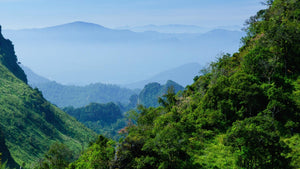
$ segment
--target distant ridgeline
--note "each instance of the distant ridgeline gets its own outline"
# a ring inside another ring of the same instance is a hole
[[[38,159],[42,158],[45,153],[53,143],[60,142],[65,144],[77,154],[82,150],[82,146],[86,146],[90,140],[94,140],[96,133],[87,128],[82,124],[44,99],[41,92],[28,86],[26,76],[21,68],[19,67],[12,43],[11,41],[4,39],[0,31],[0,131],[0,149],[2,164],[7,160],[7,165],[10,167],[17,167],[20,165],[27,168],[32,168],[36,165],[38,165]]]
[[[135,95],[136,91],[130,89],[122,88],[116,85],[104,84],[98,83],[85,86],[63,85],[53,81],[43,83],[30,84],[42,91],[46,98],[54,104],[60,107],[74,106],[76,108],[88,105],[88,104],[93,102],[100,103],[116,102],[117,103],[128,104],[129,99],[131,95]]]
[[[126,86],[129,88],[124,88],[117,85],[97,83],[84,86],[64,85],[58,83],[54,81],[51,81],[43,77],[38,75],[31,70],[25,66],[21,65],[27,76],[28,80],[28,84],[41,90],[45,98],[52,102],[54,104],[60,107],[65,107],[72,106],[76,108],[80,107],[85,106],[91,103],[106,103],[113,102],[119,105],[122,105],[122,110],[127,110],[126,108],[131,108],[136,107],[137,101],[132,100],[136,97],[139,97],[139,104],[143,104],[147,107],[152,106],[156,107],[160,105],[157,102],[158,97],[160,97],[166,92],[168,87],[173,86],[176,92],[185,89],[176,82],[169,80],[163,80],[169,77],[172,79],[176,79],[175,76],[179,72],[183,72],[180,77],[182,77],[188,72],[193,72],[192,75],[198,75],[194,73],[199,71],[201,66],[195,63],[185,65],[173,70],[173,69],[167,73],[163,73],[155,78],[140,82],[139,84],[132,84],[131,88],[134,86],[138,86],[144,88],[141,93],[141,89],[129,89],[130,85]],[[192,67],[191,70],[187,70],[189,66]],[[159,85],[163,83],[167,83],[164,85]]]
[[[136,107],[137,104],[141,104],[147,107],[159,107],[158,98],[162,96],[166,93],[169,87],[173,86],[175,94],[179,91],[185,89],[180,85],[172,80],[168,80],[164,86],[156,82],[152,82],[145,85],[144,86],[143,90],[132,90],[127,88],[123,88],[116,85],[106,84],[97,83],[84,86],[63,85],[58,83],[54,81],[51,81],[43,77],[38,75],[25,66],[22,66],[28,78],[28,82],[32,87],[36,87],[41,90],[46,99],[50,101],[54,104],[60,107],[68,107],[70,106],[76,108],[85,106],[91,103],[100,103],[104,104],[106,103],[113,102],[121,107],[121,111],[124,112]],[[193,67],[199,66],[194,64],[189,64],[195,66]]]

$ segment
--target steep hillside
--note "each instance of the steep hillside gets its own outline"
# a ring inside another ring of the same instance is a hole
[[[82,149],[82,145],[85,145],[94,138],[95,133],[88,129],[76,120],[48,102],[43,97],[40,91],[33,89],[26,84],[27,80],[25,75],[16,62],[17,60],[14,54],[13,47],[10,41],[1,39],[0,48],[1,53],[0,58],[10,57],[9,58],[1,60],[0,67],[0,126],[4,135],[6,144],[12,156],[17,163],[23,165],[23,162],[28,167],[37,162],[49,148],[49,146],[55,142],[61,142],[67,145],[78,153]]]
[[[19,166],[14,160],[11,155],[6,145],[4,135],[0,127],[0,167],[1,169],[1,164],[7,163],[6,164],[7,166],[11,168],[18,168]]]
[[[33,87],[37,87],[37,84],[49,83],[52,81],[39,75],[34,72],[29,68],[21,64],[20,66],[24,71],[26,75],[28,82],[29,85]]]
[[[0,59],[2,64],[6,66],[13,74],[24,82],[27,83],[27,79],[25,74],[23,70],[18,66],[17,58],[15,54],[14,47],[11,41],[3,37],[2,33],[1,24],[0,27],[0,44],[1,48],[0,53]]]

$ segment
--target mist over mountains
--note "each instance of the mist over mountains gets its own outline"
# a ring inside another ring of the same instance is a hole
[[[118,84],[127,84],[148,79],[159,73],[181,65],[193,62],[203,65],[213,60],[221,53],[234,52],[238,49],[240,39],[244,34],[239,31],[230,31],[222,29],[214,30],[203,34],[197,33],[161,33],[152,31],[142,32],[135,32],[128,30],[123,30],[111,29],[95,24],[83,22],[73,22],[73,23],[38,29],[10,30],[4,30],[4,34],[14,42],[16,52],[20,56],[19,60],[34,71],[46,78],[65,84],[69,84],[84,85],[96,82]]]
[[[123,85],[122,86],[132,89],[136,89],[137,88],[142,89],[145,85],[149,83],[156,82],[162,84],[166,83],[169,80],[175,81],[176,82],[184,87],[193,83],[193,78],[198,75],[200,74],[200,70],[203,68],[200,64],[196,63],[188,63],[178,67],[167,70],[159,73],[147,79],[140,81]]]
[[[124,29],[131,30],[135,32],[140,32],[153,31],[163,33],[204,33],[209,31],[210,29],[211,28],[197,26],[193,25],[188,25],[174,24],[164,25],[160,25],[148,24],[150,25],[136,26],[126,26],[116,28],[118,29]]]
[[[68,85],[64,85],[50,80],[39,75],[34,72],[29,68],[23,65],[20,65],[24,71],[26,75],[28,80],[28,84],[34,88],[38,88],[43,93],[44,97],[50,101],[54,104],[60,107],[64,107],[71,106],[78,107],[85,106],[92,102],[99,103],[104,103],[113,102],[122,104],[127,105],[130,101],[131,96],[134,95],[139,94],[141,90],[145,88],[148,84],[153,83],[160,85],[161,84],[167,84],[168,87],[174,84],[174,86],[180,86],[181,88],[176,87],[177,91],[183,89],[180,85],[185,86],[192,83],[194,76],[199,75],[199,71],[201,68],[200,64],[195,63],[190,63],[169,70],[158,74],[149,79],[125,85],[120,86],[111,84],[95,83],[87,85],[82,86]],[[155,97],[160,96],[167,90],[167,87],[162,87],[163,88],[156,93]],[[156,102],[155,98],[153,102]],[[175,83],[178,82],[179,84]]]
[[[124,29],[131,30],[135,32],[140,32],[153,31],[163,33],[205,33],[210,31],[214,29],[222,29],[234,31],[240,31],[241,29],[241,27],[237,25],[227,26],[221,26],[214,28],[208,27],[204,27],[193,25],[172,24],[164,25],[160,25],[148,24],[150,25],[136,26],[129,26],[117,27],[117,29]]]

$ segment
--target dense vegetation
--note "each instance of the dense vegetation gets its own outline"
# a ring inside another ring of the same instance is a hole
[[[3,169],[1,168],[2,164],[6,164],[6,166],[17,168],[18,166],[18,165],[13,159],[11,156],[11,155],[5,143],[5,140],[4,135],[0,129],[0,169]]]
[[[113,163],[112,159],[114,158],[115,154],[115,142],[106,138],[101,135],[100,135],[94,143],[90,145],[83,155],[80,156],[78,160],[70,164],[69,167],[71,169],[99,169],[110,169],[109,165],[111,167]]]
[[[144,88],[140,93],[138,99],[138,104],[144,105],[146,107],[158,107],[159,105],[158,99],[164,95],[166,93],[169,87],[170,89],[171,85],[176,93],[179,91],[184,89],[184,88],[175,82],[170,80],[169,79],[165,85],[162,85],[156,82],[147,84]]]
[[[299,122],[300,116],[300,67],[300,1],[294,0],[267,0],[268,8],[260,11],[246,22],[247,36],[242,40],[243,44],[238,53],[224,55],[206,69],[204,74],[195,78],[195,82],[186,89],[181,95],[177,95],[171,90],[159,101],[164,105],[156,108],[147,108],[140,106],[138,111],[131,111],[129,115],[131,122],[121,131],[126,137],[120,142],[115,156],[112,156],[112,148],[108,141],[102,138],[103,142],[90,147],[79,160],[72,164],[70,168],[81,168],[82,165],[87,166],[98,164],[105,168],[161,168],[245,168],[299,168],[300,164],[300,126]]]
[[[1,34],[0,39],[0,120],[0,127],[3,134],[1,134],[0,144],[4,145],[3,138],[5,138],[5,144],[14,160],[20,165],[28,168],[32,168],[32,165],[38,161],[54,142],[60,142],[65,144],[76,153],[80,152],[83,146],[87,145],[88,142],[94,138],[95,133],[58,108],[52,105],[44,99],[40,91],[36,89],[33,89],[26,84],[27,80],[25,75],[18,65],[16,57],[14,54],[13,46],[9,40],[5,40]],[[2,159],[8,160],[7,166],[16,166],[10,159],[9,154],[2,145],[1,147]]]
[[[115,104],[111,102],[106,104],[92,103],[84,107],[75,109],[76,108],[70,107],[64,108],[63,110],[80,121],[81,122],[86,122],[88,121],[95,122],[99,121],[106,124],[110,124],[116,122],[116,121],[118,118],[122,118],[122,114],[120,108]]]
[[[111,102],[106,104],[92,103],[86,106],[78,108],[71,107],[67,107],[63,109],[66,112],[70,115],[76,118],[76,119],[84,124],[89,128],[93,130],[98,133],[110,138],[112,138],[116,140],[121,137],[118,136],[118,131],[122,128],[126,126],[126,120],[123,115],[119,106],[114,103]]]

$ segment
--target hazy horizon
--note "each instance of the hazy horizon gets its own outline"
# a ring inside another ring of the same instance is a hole
[[[99,82],[103,83],[126,84],[147,79],[156,74],[189,63],[194,62],[204,65],[212,61],[221,53],[235,53],[240,46],[240,38],[244,35],[240,32],[220,31],[207,32],[216,29],[239,30],[250,16],[255,15],[258,10],[264,8],[260,0],[230,0],[226,1],[218,0],[207,1],[201,0],[90,0],[83,1],[79,0],[52,1],[41,0],[0,0],[0,21],[5,37],[12,40],[19,60],[23,64],[44,77],[66,84],[85,84]],[[82,21],[82,25],[71,24],[69,28],[45,30],[40,28],[47,28],[75,22]],[[91,23],[103,26],[104,30],[98,26],[94,33],[92,26],[84,23]],[[31,28],[37,28],[37,32],[29,29],[28,32],[16,31]],[[177,34],[178,33],[198,33],[197,35]],[[119,31],[124,28],[132,31]],[[151,31],[161,32],[156,33]]]
[[[43,29],[32,29],[17,31],[3,30],[5,37],[13,41],[18,59],[22,64],[30,68],[35,72],[49,79],[65,84],[80,84],[97,83],[126,84],[146,80],[159,73],[188,63],[195,62],[204,66],[215,59],[221,53],[234,53],[239,47],[239,43],[243,33],[239,31],[216,30],[202,34],[170,34],[150,32],[137,33],[128,31],[109,29],[93,24],[81,22],[77,22]],[[198,73],[194,71],[192,74]]]
[[[0,0],[0,23],[5,29],[43,28],[55,25],[59,25],[76,21],[82,21],[94,23],[110,28],[115,28],[127,26],[135,27],[136,26],[142,26],[151,24],[158,25],[176,24],[189,25],[194,25],[204,27],[213,27],[237,25],[242,26],[245,20],[264,7],[259,3],[263,0],[245,0],[241,1],[235,0],[229,0],[225,1],[219,0],[206,1],[202,0],[112,0],[108,1],[102,0],[88,0],[84,1],[76,0],[67,0],[63,1],[55,0],[50,1],[44,0]]]

